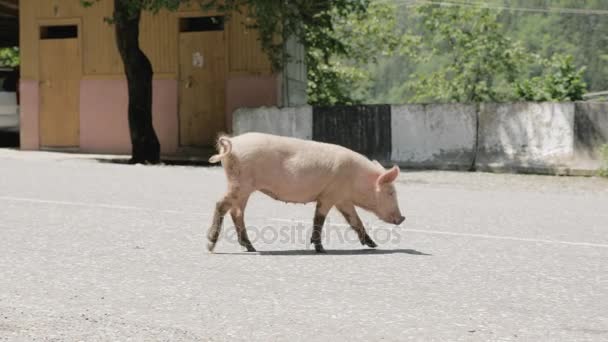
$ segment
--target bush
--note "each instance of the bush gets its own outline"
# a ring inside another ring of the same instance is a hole
[[[19,65],[19,50],[16,46],[11,48],[0,48],[0,67],[15,67]]]
[[[578,69],[574,66],[573,57],[569,55],[558,55],[550,60],[543,61],[542,63],[549,71],[544,75],[520,82],[516,84],[516,90],[517,96],[523,100],[540,102],[543,101],[578,101],[583,100],[583,96],[586,90],[587,86],[583,79],[584,67]]]

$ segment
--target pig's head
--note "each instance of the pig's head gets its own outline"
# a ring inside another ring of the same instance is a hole
[[[389,170],[382,168],[383,172],[379,175],[375,181],[375,190],[376,204],[374,212],[379,218],[385,222],[397,225],[401,224],[405,219],[399,208],[396,191],[393,183],[399,175],[400,171],[398,167],[395,166]]]

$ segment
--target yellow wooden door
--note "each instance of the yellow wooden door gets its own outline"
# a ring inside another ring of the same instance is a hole
[[[40,114],[39,121],[40,143],[41,147],[79,147],[79,94],[81,74],[81,63],[79,41],[76,37],[69,39],[43,39],[39,41],[40,93]]]
[[[180,144],[184,146],[208,146],[213,145],[218,132],[225,131],[225,79],[226,71],[225,38],[223,31],[206,31],[202,32],[181,32],[179,37],[180,51],[180,88],[179,92]]]

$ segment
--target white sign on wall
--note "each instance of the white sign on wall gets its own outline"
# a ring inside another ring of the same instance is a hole
[[[204,60],[203,55],[199,52],[194,52],[192,56],[192,63],[193,67],[202,68],[204,64]]]

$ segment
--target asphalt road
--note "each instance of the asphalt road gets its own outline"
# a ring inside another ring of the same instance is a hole
[[[75,155],[28,153],[0,149],[0,340],[15,341],[378,341],[608,341],[608,180],[593,178],[568,178],[474,173],[404,172],[397,185],[401,205],[408,219],[401,229],[382,224],[368,214],[361,215],[381,247],[375,251],[362,248],[342,219],[332,212],[325,236],[327,255],[315,255],[307,243],[314,206],[282,204],[259,194],[252,197],[245,216],[257,254],[242,253],[234,239],[234,230],[229,218],[215,254],[206,253],[204,237],[215,201],[224,193],[225,181],[221,168],[165,166],[133,166],[101,163]]]

